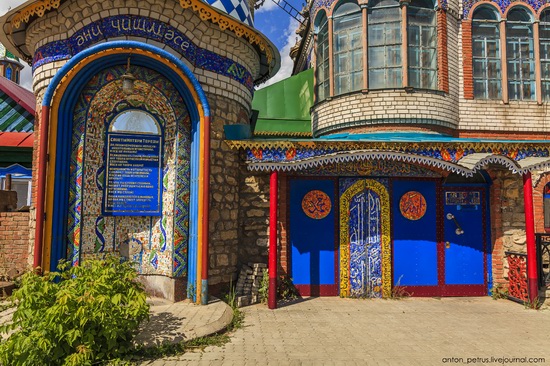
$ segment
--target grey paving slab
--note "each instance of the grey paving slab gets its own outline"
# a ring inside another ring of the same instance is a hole
[[[362,300],[331,298],[312,298],[271,311],[261,304],[243,308],[245,319],[244,327],[231,334],[231,341],[222,347],[208,347],[202,352],[196,351],[168,358],[180,365],[397,365],[426,365],[481,364],[493,365],[502,364],[496,361],[482,363],[480,359],[507,357],[544,358],[539,362],[517,362],[508,364],[527,364],[550,365],[550,310],[535,311],[526,309],[521,305],[505,300],[495,301],[488,297],[476,298],[411,298],[399,300]],[[163,366],[168,359],[145,362],[143,365]],[[447,358],[454,358],[456,362],[445,362]]]
[[[175,343],[192,339],[212,334],[221,331],[231,322],[233,315],[232,309],[227,304],[220,300],[213,298],[207,305],[203,306],[194,304],[188,301],[174,303],[158,298],[152,298],[147,300],[151,304],[150,313],[151,313],[149,321],[144,323],[140,328],[140,332],[136,337],[134,341],[138,345],[150,346],[165,343]]]

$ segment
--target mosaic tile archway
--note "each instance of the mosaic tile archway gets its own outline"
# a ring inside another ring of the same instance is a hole
[[[386,298],[391,296],[391,261],[389,195],[386,187],[380,182],[370,179],[353,179],[349,178],[340,180],[340,297],[382,297]]]
[[[72,138],[69,191],[68,256],[75,265],[82,259],[102,255],[107,252],[115,252],[136,262],[141,273],[158,274],[177,277],[187,275],[190,163],[190,122],[185,103],[167,78],[148,68],[135,67],[132,71],[137,78],[135,93],[129,96],[123,95],[120,76],[126,71],[122,65],[101,72],[92,78],[82,91],[74,110],[74,124]],[[164,131],[164,139],[162,175],[162,215],[157,218],[143,216],[129,217],[103,216],[101,210],[101,197],[103,189],[106,121],[109,115],[123,108],[139,107],[157,116]]]

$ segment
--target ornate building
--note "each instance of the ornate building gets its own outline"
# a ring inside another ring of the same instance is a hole
[[[352,297],[387,297],[405,291],[415,296],[476,296],[489,294],[494,285],[508,286],[515,297],[534,300],[542,283],[543,267],[536,253],[535,234],[550,228],[543,206],[549,191],[550,145],[547,136],[549,88],[547,84],[546,2],[394,0],[326,0],[309,2],[298,32],[303,38],[292,50],[297,75],[256,92],[253,87],[278,71],[279,57],[273,45],[253,28],[253,12],[248,2],[203,2],[199,0],[137,1],[31,0],[0,18],[0,38],[14,54],[33,64],[35,95],[39,103],[40,144],[35,151],[36,183],[36,230],[30,239],[35,255],[35,265],[53,269],[60,258],[68,258],[74,263],[111,252],[134,261],[151,291],[176,301],[187,295],[205,303],[208,291],[230,283],[243,263],[270,260],[270,307],[274,307],[277,274],[290,276],[301,294]]]
[[[545,284],[542,277],[547,275],[549,258],[536,257],[535,232],[544,233],[550,228],[548,197],[550,191],[548,127],[550,90],[546,82],[549,66],[548,19],[550,8],[546,1],[324,0],[310,1],[304,14],[308,15],[296,32],[303,37],[292,49],[295,73],[312,69],[312,88],[294,86],[294,96],[312,95],[304,109],[311,111],[309,137],[288,135],[304,122],[297,119],[291,110],[277,129],[258,131],[253,139],[241,138],[229,142],[234,148],[244,150],[249,171],[271,172],[271,188],[279,186],[278,208],[272,210],[279,215],[279,242],[280,271],[289,274],[300,293],[364,297],[389,297],[398,288],[417,296],[468,296],[488,294],[494,285],[508,287],[514,297],[533,300]],[[260,108],[260,120],[270,120],[268,115],[281,100],[279,90],[263,90],[274,105]],[[267,175],[262,182],[267,191]]]
[[[13,54],[32,64],[34,92],[38,103],[37,138],[34,160],[36,190],[33,199],[34,216],[32,226],[36,228],[29,239],[34,255],[34,266],[54,271],[59,260],[66,258],[76,266],[82,261],[112,253],[135,262],[149,291],[172,300],[180,300],[189,295],[198,302],[207,302],[209,283],[213,288],[230,282],[238,263],[237,223],[239,195],[236,177],[240,169],[236,153],[223,144],[223,125],[248,122],[254,86],[274,74],[279,69],[279,56],[275,47],[253,27],[253,14],[247,1],[155,0],[114,1],[64,0],[29,0],[0,18],[0,39]]]

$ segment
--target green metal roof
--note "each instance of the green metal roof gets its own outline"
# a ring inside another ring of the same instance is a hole
[[[254,131],[254,136],[311,136],[311,120],[310,109],[313,104],[313,69],[309,69],[298,74],[256,91],[252,103],[252,109],[259,111],[259,113]]]
[[[0,90],[0,131],[9,132],[33,132],[34,115],[28,112],[23,106],[13,99],[7,94]]]

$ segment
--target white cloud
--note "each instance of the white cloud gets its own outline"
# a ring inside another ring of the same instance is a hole
[[[272,0],[265,0],[264,4],[259,8],[260,9],[255,10],[255,14],[267,12],[271,11],[278,8],[278,5]]]
[[[0,4],[0,15],[4,15],[8,10],[8,9],[12,8],[12,9],[22,4],[28,0],[2,0]]]
[[[24,68],[21,74],[21,85],[27,89],[32,90],[32,72],[30,67],[23,62]],[[24,3],[27,0],[0,0],[0,15],[4,15],[10,8],[14,8]]]
[[[286,37],[286,42],[284,46],[279,50],[281,55],[281,65],[280,69],[275,76],[274,76],[266,82],[260,85],[257,89],[260,89],[267,86],[291,76],[294,64],[289,54],[291,49],[296,43],[296,41],[299,36],[295,33],[297,29],[299,24],[296,20],[292,19],[289,25],[284,33]]]

